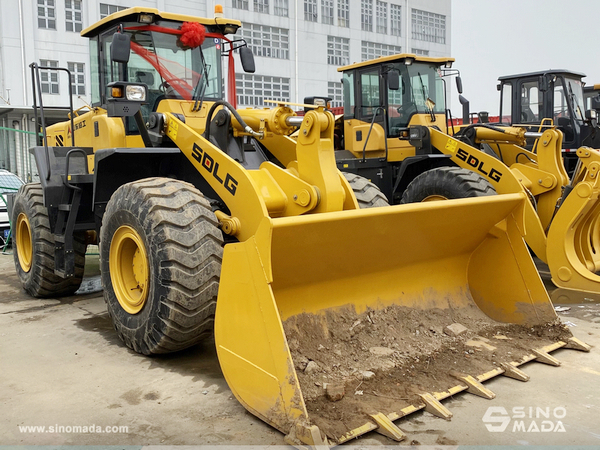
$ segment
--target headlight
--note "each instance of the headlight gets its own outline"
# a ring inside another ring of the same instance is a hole
[[[137,101],[142,102],[146,100],[146,90],[144,86],[136,85],[126,85],[126,96],[127,100],[133,101]]]
[[[238,28],[240,28],[236,25],[233,25],[229,24],[227,25],[225,25],[223,29],[223,34],[236,34]]]

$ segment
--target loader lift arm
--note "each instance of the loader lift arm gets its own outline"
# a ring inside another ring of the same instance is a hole
[[[565,188],[569,182],[561,157],[562,132],[550,128],[541,134],[535,154],[513,143],[520,133],[507,129],[508,133],[496,132],[487,127],[476,127],[475,144],[486,143],[497,149],[497,157],[485,153],[457,139],[432,128],[427,130],[431,135],[431,147],[451,156],[451,161],[458,166],[474,171],[488,180],[498,193],[523,192],[531,200],[525,204],[525,230],[526,241],[540,259],[549,265],[553,281],[557,286],[596,293],[600,287],[600,281],[598,261],[597,218],[600,212],[597,199],[600,189],[597,174],[600,151],[584,147],[576,152],[582,163],[581,171],[575,174],[575,195]]]
[[[357,208],[350,187],[337,169],[333,155],[333,116],[322,108],[309,112],[302,121],[294,120],[295,116],[288,108],[279,107],[284,115],[283,122],[301,123],[299,140],[295,149],[296,159],[288,164],[288,168],[284,169],[268,161],[263,163],[258,170],[247,170],[212,143],[172,114],[165,114],[165,133],[181,150],[200,173],[205,174],[210,185],[228,207],[230,214],[218,213],[219,217],[228,233],[243,242],[255,234],[264,217],[280,217]],[[267,124],[266,134],[278,134],[276,127],[269,128],[271,122],[262,120]],[[247,133],[240,123],[236,121],[239,133]],[[261,110],[254,110],[250,119],[255,119]],[[266,109],[265,114],[273,113]]]

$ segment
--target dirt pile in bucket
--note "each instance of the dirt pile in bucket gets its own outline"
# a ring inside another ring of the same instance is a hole
[[[476,376],[498,367],[503,362],[517,361],[537,348],[571,337],[570,331],[557,321],[543,326],[528,327],[503,324],[493,321],[476,307],[419,310],[400,306],[391,306],[377,310],[368,310],[358,315],[351,305],[318,315],[301,314],[284,321],[284,327],[310,420],[335,441],[351,430],[368,422],[370,414],[398,412],[406,406],[422,404],[419,394],[427,392],[442,392],[461,383],[449,373],[456,372]]]

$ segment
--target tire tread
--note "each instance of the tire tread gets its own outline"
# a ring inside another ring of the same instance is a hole
[[[389,206],[389,202],[385,195],[376,185],[365,178],[356,174],[347,172],[343,172],[346,179],[352,188],[358,202],[360,209],[376,207]]]
[[[75,275],[69,278],[62,278],[54,273],[55,244],[53,235],[51,234],[48,213],[43,203],[43,191],[40,184],[26,184],[20,188],[15,199],[15,205],[20,204],[29,219],[32,232],[34,251],[32,266],[29,272],[25,273],[20,268],[17,250],[13,252],[17,271],[26,292],[35,297],[44,298],[72,295],[80,287],[83,277],[85,262],[85,238],[79,234],[74,235]],[[12,223],[16,222],[14,217]]]
[[[412,203],[421,201],[429,196],[437,195],[444,196],[448,199],[468,198],[495,195],[496,191],[489,181],[480,175],[470,170],[458,167],[441,167],[426,171],[420,174],[409,184],[402,197],[401,204]]]
[[[156,303],[156,317],[148,316],[146,322],[134,327],[128,326],[121,317],[124,313],[116,299],[107,298],[115,292],[105,286],[105,297],[111,317],[120,337],[128,347],[145,354],[157,354],[178,351],[196,344],[212,334],[222,259],[223,236],[217,227],[218,222],[211,209],[210,204],[193,185],[179,181],[165,178],[150,178],[123,185],[116,191],[108,205],[104,221],[120,208],[126,208],[141,219],[149,244],[151,272],[155,271],[155,289],[144,308],[151,307],[150,302]],[[110,283],[110,274],[104,274],[103,284]],[[107,256],[109,249],[104,249],[101,240],[101,252]],[[102,240],[107,240],[107,236],[102,235]]]

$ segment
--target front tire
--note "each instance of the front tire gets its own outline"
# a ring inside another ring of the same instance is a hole
[[[469,170],[457,167],[441,167],[426,171],[418,176],[409,184],[402,197],[401,204],[410,203],[486,196],[495,195],[496,192],[492,185],[483,177]]]
[[[343,172],[344,176],[350,185],[358,202],[360,209],[376,207],[389,206],[387,198],[376,185],[364,177],[351,173]]]
[[[54,274],[55,254],[55,244],[54,237],[50,230],[48,212],[43,203],[43,191],[40,184],[26,184],[20,188],[15,197],[12,214],[13,236],[13,254],[16,270],[24,290],[34,297],[43,298],[72,295],[80,287],[84,272],[86,244],[84,236],[80,233],[75,234],[74,239],[75,269],[74,276],[67,278],[62,278]]]
[[[149,178],[122,185],[112,196],[107,205],[100,234],[101,275],[108,312],[120,337],[128,347],[142,354],[170,353],[189,347],[212,335],[221,266],[223,238],[209,203],[193,185],[166,178]]]

